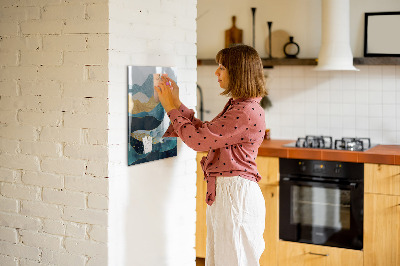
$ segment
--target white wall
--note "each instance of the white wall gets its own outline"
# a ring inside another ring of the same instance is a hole
[[[41,1],[7,0],[0,3],[0,225],[0,265],[97,265],[183,265],[193,265],[195,260],[194,252],[196,171],[195,153],[179,142],[177,157],[131,167],[127,167],[127,83],[126,66],[130,64],[175,66],[179,68],[179,82],[183,100],[190,108],[196,105],[196,1],[126,1],[122,0],[70,1]],[[111,238],[107,239],[107,224],[110,225]],[[107,211],[109,196],[111,209]]]
[[[256,6],[255,20],[256,32],[255,36],[256,40],[256,45],[255,47],[262,57],[267,57],[266,47],[268,46],[268,30],[267,21],[272,21],[272,31],[285,31],[289,35],[294,36],[294,41],[298,43],[300,47],[299,58],[315,58],[318,56],[321,40],[321,0],[304,0],[300,1],[284,0],[252,0],[248,1],[232,0],[222,0],[218,1],[210,0],[202,0],[198,6],[198,58],[214,58],[217,51],[223,48],[225,43],[224,38],[224,31],[230,28],[232,24],[231,17],[236,14],[237,19],[236,26],[243,30],[243,41],[245,44],[252,45],[252,15],[251,8]],[[397,0],[384,0],[380,1],[370,0],[350,0],[350,38],[352,51],[355,57],[363,57],[364,25],[364,12],[400,11],[400,2]]]
[[[372,142],[376,144],[400,144],[400,66],[355,66],[361,70],[359,72],[339,71],[319,72],[313,71],[311,67],[277,67],[273,70],[268,71],[269,78],[270,98],[274,106],[266,112],[266,117],[267,126],[271,128],[271,137],[278,139],[295,139],[300,136],[311,135],[330,135],[335,138],[348,137],[370,137]]]
[[[107,257],[108,182],[107,175],[108,154],[107,145],[107,120],[108,34],[108,6],[98,1],[65,3],[61,1],[1,1],[0,6],[0,177],[0,265],[106,265]]]
[[[110,163],[109,167],[110,185],[109,246],[109,265],[195,265],[195,220],[196,168],[195,153],[178,140],[178,155],[179,156],[127,167],[127,65],[157,66],[174,66],[178,68],[178,81],[182,101],[189,107],[193,108],[196,104],[196,0],[129,1],[121,0],[110,0],[110,14],[109,93],[109,131]]]
[[[276,66],[272,69],[266,69],[267,83],[273,107],[266,112],[266,122],[271,131],[272,139],[293,139],[309,134],[320,134],[331,135],[335,138],[348,137],[370,137],[372,142],[383,144],[400,144],[400,66],[358,66],[360,72],[333,71],[327,72],[314,72],[311,66]],[[234,13],[238,18],[238,26],[247,31],[246,43],[251,45],[251,14],[250,7],[254,6],[261,10],[255,18],[266,17],[265,21],[270,20],[274,21],[274,25],[281,25],[284,29],[292,32],[302,49],[299,57],[317,57],[320,45],[320,1],[275,1],[231,2],[219,2],[212,6],[212,1],[199,1],[198,38],[198,58],[213,58],[218,50],[224,47],[223,31],[230,27],[230,18]],[[352,49],[355,56],[362,57],[363,50],[364,12],[392,11],[400,10],[400,1],[387,0],[378,2],[372,1],[350,0],[351,16],[351,28],[350,32]],[[227,99],[219,95],[220,89],[214,74],[216,66],[199,66],[198,71],[198,83],[204,91],[204,109],[211,112],[205,115],[205,120],[210,120],[221,110]],[[263,43],[267,37],[267,33],[257,41],[256,33],[256,48],[262,56],[266,56]],[[248,23],[240,25],[240,17],[246,18]],[[259,36],[266,30],[258,30]],[[256,17],[263,11],[265,15]],[[258,26],[265,24],[262,20]],[[210,29],[212,20],[214,26]]]
[[[272,69],[264,70],[266,76],[270,99],[273,105],[266,113],[266,126],[271,129],[271,137],[275,139],[295,139],[307,135],[330,135],[335,138],[348,137],[370,137],[372,142],[376,144],[400,144],[400,66],[371,66],[359,65],[360,72],[339,71],[319,72],[313,70],[313,66],[277,66]],[[204,91],[204,109],[211,112],[204,114],[204,120],[211,120],[223,107],[228,98],[218,95],[221,91],[214,76],[215,66],[199,66],[198,71],[198,83]]]

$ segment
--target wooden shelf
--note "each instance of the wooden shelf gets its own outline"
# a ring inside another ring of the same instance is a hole
[[[317,65],[317,62],[315,58],[281,58],[283,59],[275,58],[271,59],[267,58],[262,58],[263,66],[266,67],[271,67],[281,65]]]
[[[290,65],[294,66],[299,65],[299,66],[304,65],[317,65],[317,58],[296,58],[298,59],[290,58],[275,58],[271,59],[267,58],[262,58],[264,68],[271,68],[274,66]],[[400,65],[400,57],[363,57],[361,58],[353,58],[354,65]],[[206,65],[217,65],[214,59],[197,59],[197,66]]]
[[[262,58],[263,66],[269,68],[267,67],[272,67],[278,65],[317,65],[316,59],[314,58],[305,58],[307,59],[301,58],[302,59],[291,58],[285,59],[287,58],[275,58],[271,59],[267,58]],[[203,65],[217,65],[214,59],[198,59],[197,62],[198,66]]]
[[[400,57],[363,57],[361,58],[354,58],[353,62],[354,62],[355,65],[400,65]]]

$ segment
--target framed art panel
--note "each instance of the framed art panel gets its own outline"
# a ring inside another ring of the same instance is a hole
[[[170,157],[177,155],[177,138],[164,138],[162,137],[169,126],[170,121],[166,113],[159,100],[154,88],[160,78],[160,75],[166,74],[175,81],[177,81],[176,69],[171,67],[141,66],[128,66],[128,165],[133,165],[152,161]]]
[[[400,11],[395,12],[383,12],[365,13],[364,43],[364,57],[383,56],[400,56]]]

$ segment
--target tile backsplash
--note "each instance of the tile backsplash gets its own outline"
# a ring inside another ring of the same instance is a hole
[[[273,106],[266,111],[266,127],[271,129],[271,137],[275,139],[295,139],[300,136],[311,135],[330,135],[334,138],[349,137],[370,137],[373,144],[400,144],[400,66],[385,66],[357,65],[358,71],[335,71],[319,72],[313,70],[314,66],[276,66],[272,69],[265,69],[269,94]],[[227,100],[225,96],[218,96],[221,91],[214,75],[216,66],[198,66],[198,85],[202,88],[204,96],[204,109],[210,113],[204,113],[204,120],[211,120],[223,107]]]

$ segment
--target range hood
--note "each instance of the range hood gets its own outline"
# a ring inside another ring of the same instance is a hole
[[[319,71],[342,70],[360,71],[353,66],[353,57],[350,45],[350,5],[349,0],[322,0],[322,31],[321,36],[322,40],[321,47],[318,58],[318,65],[313,69]]]

